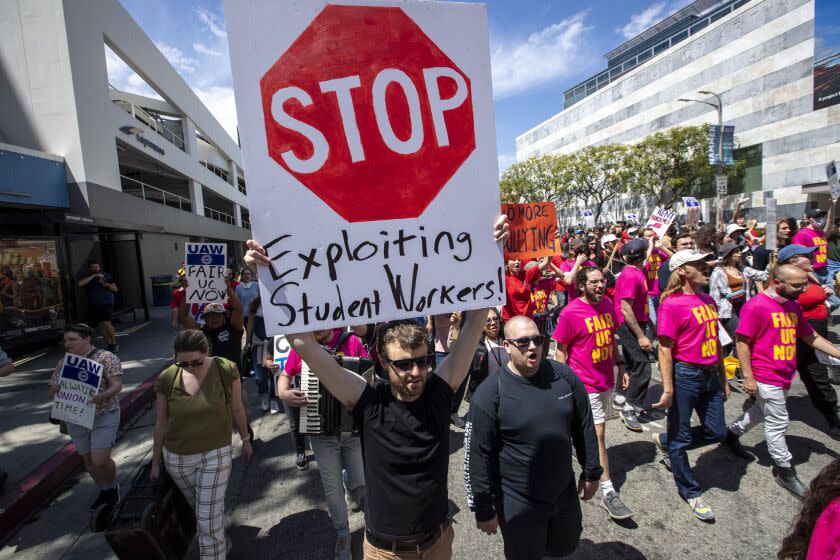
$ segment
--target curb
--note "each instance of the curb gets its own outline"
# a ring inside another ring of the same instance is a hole
[[[67,480],[83,470],[84,464],[73,443],[68,443],[46,461],[30,473],[17,485],[9,489],[0,499],[0,543],[4,543],[28,518],[49,501]],[[121,414],[120,423],[121,428],[134,416],[154,400],[154,384],[158,377],[172,362],[172,360],[146,380],[120,401]]]

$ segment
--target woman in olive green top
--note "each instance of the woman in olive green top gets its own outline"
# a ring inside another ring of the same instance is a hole
[[[249,462],[253,452],[247,429],[247,421],[241,399],[241,383],[236,365],[224,358],[208,357],[209,345],[205,336],[200,330],[183,330],[173,340],[176,363],[161,374],[155,384],[157,406],[151,476],[154,481],[159,478],[161,458],[165,462],[166,468],[188,501],[195,507],[201,560],[224,559],[227,551],[224,523],[224,507],[225,493],[231,468],[231,426],[234,419],[243,444],[242,457]]]

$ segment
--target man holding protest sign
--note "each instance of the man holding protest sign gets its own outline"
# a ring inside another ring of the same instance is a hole
[[[473,356],[489,312],[485,309],[468,312],[452,352],[430,373],[434,357],[428,353],[428,329],[412,320],[393,321],[382,328],[377,342],[380,363],[389,380],[370,386],[363,378],[340,367],[329,353],[320,346],[312,333],[286,335],[293,347],[329,391],[351,411],[359,424],[366,480],[377,481],[367,488],[365,558],[394,559],[407,552],[418,553],[431,560],[451,558],[454,534],[448,515],[447,491],[450,417],[454,395],[469,371]],[[269,266],[271,261],[263,247],[254,240],[248,240],[247,265]],[[503,242],[508,236],[507,218],[503,215],[494,226],[495,242]]]
[[[64,347],[68,355],[73,355],[72,361],[80,372],[74,376],[80,382],[86,382],[88,375],[99,375],[99,389],[90,400],[95,407],[94,421],[90,429],[67,420],[68,432],[84,462],[87,471],[101,490],[90,509],[94,510],[104,504],[113,505],[119,501],[119,489],[116,479],[116,466],[111,456],[111,450],[115,442],[120,420],[120,409],[117,397],[122,388],[122,368],[119,358],[111,352],[92,346],[93,329],[87,325],[77,324],[68,328],[64,335]],[[72,388],[62,381],[62,374],[66,367],[66,356],[56,365],[50,381],[49,399],[62,399],[62,393]],[[84,406],[80,404],[72,409],[80,409]]]

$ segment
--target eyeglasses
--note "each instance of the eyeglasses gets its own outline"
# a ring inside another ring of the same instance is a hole
[[[543,335],[536,335],[528,337],[522,337],[514,339],[505,339],[510,343],[520,348],[528,348],[532,342],[533,342],[536,347],[540,347],[544,344],[545,338]]]
[[[410,358],[395,360],[385,359],[398,370],[404,373],[407,373],[412,371],[415,364],[417,365],[418,369],[422,370],[427,369],[434,363],[435,356],[430,354],[414,358]]]
[[[188,369],[200,367],[204,362],[206,357],[203,357],[199,360],[187,362],[176,362],[176,366],[184,369]]]
[[[779,280],[782,283],[786,284],[792,288],[798,291],[803,291],[807,289],[809,285],[807,282],[802,284],[792,284],[788,282]]]

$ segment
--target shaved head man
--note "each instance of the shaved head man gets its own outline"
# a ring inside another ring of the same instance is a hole
[[[595,493],[602,470],[599,464],[598,445],[586,390],[583,384],[567,365],[543,358],[543,345],[548,343],[533,320],[523,316],[513,316],[504,328],[504,348],[511,355],[508,364],[490,375],[479,387],[471,399],[465,434],[465,478],[468,502],[475,514],[478,528],[489,535],[501,530],[504,542],[505,557],[509,560],[538,560],[547,555],[560,556],[569,554],[577,547],[582,531],[582,517],[578,493],[586,501]],[[583,471],[576,486],[571,466],[572,443]]]

